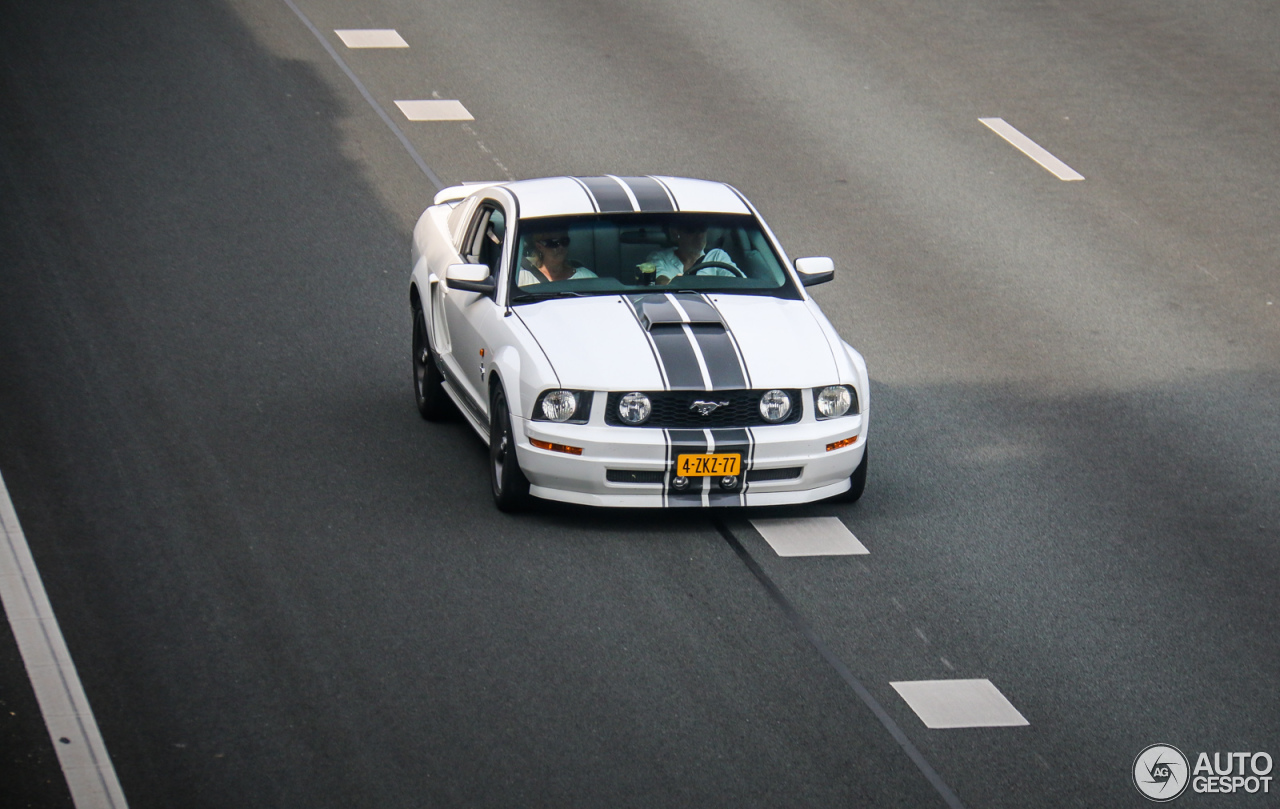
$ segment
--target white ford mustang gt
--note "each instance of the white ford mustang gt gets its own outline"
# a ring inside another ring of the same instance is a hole
[[[435,421],[456,408],[488,444],[494,499],[501,510],[517,510],[532,496],[595,506],[650,507],[760,506],[809,502],[839,495],[855,501],[862,493],[867,475],[868,377],[863,357],[844,342],[804,288],[833,278],[830,258],[789,259],[752,205],[736,189],[721,183],[675,177],[557,177],[441,190],[415,226],[412,250],[413,367],[417,407],[424,418]]]

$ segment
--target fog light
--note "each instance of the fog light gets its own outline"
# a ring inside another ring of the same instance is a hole
[[[784,390],[770,390],[761,397],[759,404],[759,411],[766,422],[780,422],[790,414],[792,406],[791,398]]]
[[[647,421],[652,411],[651,401],[647,395],[641,392],[630,392],[621,397],[618,407],[618,413],[623,422],[630,425],[637,425]]]

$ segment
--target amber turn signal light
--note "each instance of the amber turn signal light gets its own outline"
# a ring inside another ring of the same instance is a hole
[[[826,451],[830,452],[856,443],[858,437],[857,435],[826,445]]]
[[[537,448],[574,455],[581,455],[583,451],[582,448],[542,441],[537,439],[530,439],[531,444]]]

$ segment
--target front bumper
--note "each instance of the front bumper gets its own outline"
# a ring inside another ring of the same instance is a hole
[[[517,420],[517,457],[536,497],[593,506],[651,508],[666,507],[758,506],[806,503],[838,495],[848,490],[852,472],[864,456],[866,421],[863,415],[850,415],[835,419],[737,429],[689,430],[619,427],[600,424],[573,425],[523,419]],[[681,492],[673,486],[675,454],[691,451],[741,452],[744,472],[737,486],[728,490],[711,478],[690,478],[690,486]],[[531,440],[583,449],[579,456],[533,446]],[[853,438],[850,444],[828,452],[827,445]]]

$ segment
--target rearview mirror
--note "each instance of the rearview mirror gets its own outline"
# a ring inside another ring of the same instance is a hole
[[[804,286],[813,286],[833,280],[834,276],[834,261],[828,257],[806,257],[796,259],[794,264]]]
[[[485,294],[492,294],[496,288],[496,284],[490,279],[490,268],[483,264],[455,264],[447,266],[445,283],[449,288]]]

